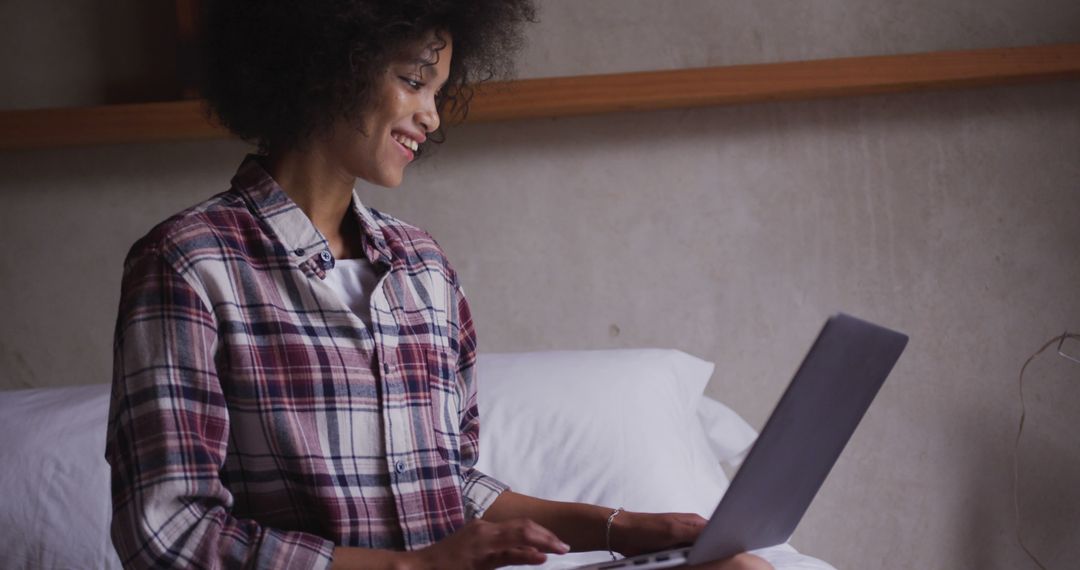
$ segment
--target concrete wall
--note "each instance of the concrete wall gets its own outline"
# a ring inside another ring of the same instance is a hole
[[[1044,85],[505,123],[459,128],[394,191],[363,186],[368,203],[426,227],[440,240],[461,272],[473,305],[484,351],[655,346],[679,347],[719,364],[709,390],[760,427],[827,314],[840,309],[899,328],[913,336],[907,351],[797,532],[793,544],[842,568],[1031,568],[1015,539],[1011,489],[1011,453],[1018,418],[1017,371],[1030,353],[1064,329],[1080,330],[1080,83]],[[128,245],[164,216],[223,189],[248,147],[234,140],[2,153],[0,160],[0,388],[107,382],[121,262]],[[1074,41],[1080,41],[1080,4],[1063,0],[867,1],[548,0],[521,61],[522,76],[546,76]],[[1028,422],[1021,451],[1025,537],[1049,567],[1071,567],[1079,554],[1080,494],[1074,483],[1080,476],[1080,368],[1050,352],[1027,369]],[[121,23],[101,23],[97,3],[8,1],[0,5],[0,19],[57,39],[22,39],[20,57],[0,58],[8,77],[37,78],[5,83],[0,99],[8,108],[96,102],[104,98],[113,59],[86,53],[105,34],[115,46],[140,46],[147,40]],[[75,74],[77,57],[98,58],[95,75]]]

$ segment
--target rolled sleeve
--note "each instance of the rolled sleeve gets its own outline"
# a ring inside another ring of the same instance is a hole
[[[481,518],[485,512],[495,501],[503,491],[509,490],[509,486],[502,482],[475,469],[470,469],[465,476],[462,492],[464,501],[466,520]]]

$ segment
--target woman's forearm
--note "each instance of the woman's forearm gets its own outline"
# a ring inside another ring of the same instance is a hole
[[[332,570],[418,570],[423,567],[416,564],[415,555],[409,552],[404,552],[353,547],[343,547],[339,546],[334,548]]]

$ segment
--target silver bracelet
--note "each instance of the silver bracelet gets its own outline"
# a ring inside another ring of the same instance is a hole
[[[612,512],[607,519],[605,536],[607,549],[613,560],[617,559],[611,547],[611,529],[614,518],[621,512],[623,512],[623,508],[619,507]]]

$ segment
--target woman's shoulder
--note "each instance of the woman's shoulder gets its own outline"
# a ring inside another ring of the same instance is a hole
[[[436,253],[441,256],[446,257],[441,247],[432,235],[418,226],[374,208],[368,207],[369,212],[390,246],[397,245],[415,253]]]
[[[418,226],[370,206],[365,206],[364,208],[372,221],[383,231],[387,238],[394,238],[434,241],[430,234],[426,231]]]
[[[129,249],[125,266],[135,259],[150,255],[159,255],[170,261],[185,259],[189,262],[208,253],[219,253],[225,244],[234,243],[250,229],[257,226],[258,222],[236,192],[227,190],[172,215],[155,225]]]
[[[443,248],[429,232],[418,226],[376,209],[368,207],[367,209],[377,225],[386,241],[388,247],[394,252],[396,257],[406,260],[407,264],[415,266],[424,266],[442,273],[446,279],[453,282],[456,278],[456,273],[449,261]]]

